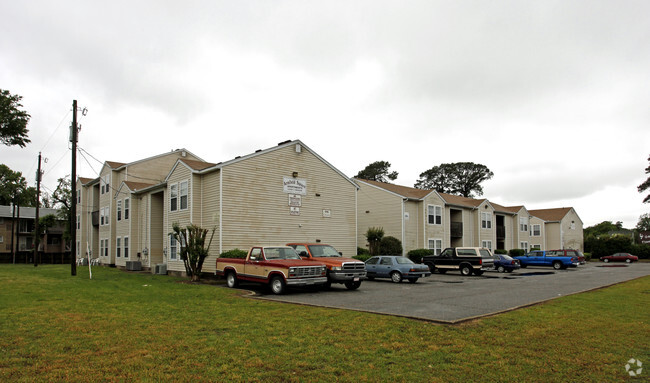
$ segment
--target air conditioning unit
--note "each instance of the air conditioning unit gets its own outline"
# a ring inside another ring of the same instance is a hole
[[[126,269],[129,271],[140,271],[142,270],[142,266],[140,261],[127,261],[126,264]]]
[[[162,275],[166,275],[167,273],[167,269],[166,264],[156,264],[155,267],[155,274]]]

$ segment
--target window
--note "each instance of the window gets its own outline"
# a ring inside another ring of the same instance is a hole
[[[489,212],[482,212],[481,215],[481,227],[484,229],[491,229],[492,227],[492,214]]]
[[[81,202],[81,189],[77,189],[76,193],[77,203],[78,204],[82,203]]]
[[[365,263],[370,264],[372,264],[373,265],[378,263],[379,259],[378,257],[374,257],[370,259]]]
[[[0,236],[0,243],[3,243],[4,241],[4,240],[3,236]]]
[[[483,240],[482,243],[482,247],[485,248],[490,249],[488,250],[492,251],[492,241],[490,240]]]
[[[536,250],[541,250],[541,245],[539,244],[532,244],[531,243],[530,248],[531,251]]]
[[[392,259],[387,257],[382,257],[380,263],[382,265],[391,265],[393,264]]]
[[[440,254],[442,251],[442,240],[440,239],[429,239],[428,241],[429,249],[434,250],[435,255],[440,255]]]
[[[180,199],[180,210],[184,210],[188,208],[188,181],[184,181],[180,183],[180,193],[179,191]]]
[[[124,258],[129,258],[129,237],[124,237],[124,242],[123,240],[124,246]]]
[[[109,207],[104,207],[100,209],[100,226],[104,226],[109,225]]]
[[[174,236],[170,236],[170,250],[169,259],[174,260],[177,258],[178,246],[178,244]]]
[[[121,221],[122,215],[122,200],[118,200],[117,203],[117,221]]]
[[[520,227],[520,231],[525,232],[529,231],[528,230],[528,217],[520,217],[519,219]]]
[[[530,226],[532,231],[531,234],[533,236],[541,236],[541,225],[539,224],[534,224]]]
[[[78,259],[80,256],[80,241],[76,241],[76,255]]]
[[[104,194],[109,192],[110,185],[109,187],[110,181],[110,173],[100,178],[100,187],[101,189],[100,194]]]
[[[429,205],[427,206],[428,210],[428,223],[430,224],[434,224],[438,225],[442,224],[442,206]]]
[[[122,250],[121,241],[121,237],[117,237],[116,240],[116,257],[119,258],[121,257],[121,248]]]
[[[19,250],[22,251],[32,250],[33,248],[33,241],[32,237],[21,237],[23,236],[19,237]]]
[[[527,254],[528,250],[529,252],[528,247],[528,242],[520,242],[520,248],[524,250]]]
[[[170,186],[170,211],[176,211],[178,208],[178,186],[177,184],[173,184],[171,185]]]
[[[81,220],[80,215],[77,215],[76,218],[76,229],[79,230],[81,229]]]
[[[127,220],[129,219],[130,201],[129,197],[124,200],[124,219]]]

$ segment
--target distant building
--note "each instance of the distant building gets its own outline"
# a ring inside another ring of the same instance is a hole
[[[0,263],[33,263],[35,217],[36,209],[32,207],[17,207],[14,212],[14,206],[0,206]],[[40,256],[39,263],[67,263],[66,258],[70,249],[63,240],[63,235],[67,221],[59,219],[59,209],[39,208],[39,217],[50,215],[57,217],[56,225],[45,230],[39,242],[39,252]]]

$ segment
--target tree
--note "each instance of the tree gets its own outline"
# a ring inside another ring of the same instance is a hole
[[[357,178],[387,183],[390,182],[387,180],[395,180],[398,176],[398,172],[394,171],[389,173],[389,169],[391,165],[388,161],[377,161],[372,163],[367,166],[356,175]]]
[[[70,179],[64,177],[58,179],[58,184],[51,197],[51,202],[54,208],[60,209],[58,214],[60,219],[66,222],[70,222],[72,198],[71,194]],[[63,238],[66,243],[71,239],[70,227],[67,223],[65,226]]]
[[[13,203],[17,205],[24,206],[35,207],[36,197],[36,189],[33,187],[28,187],[27,182],[20,172],[14,172],[7,166],[3,164],[0,164],[0,205],[9,205]]]
[[[650,175],[642,184],[638,186],[638,192],[641,193],[649,189],[650,189]],[[644,198],[643,203],[649,203],[650,201],[650,194],[649,194]],[[646,174],[650,174],[650,166],[646,167],[645,172]],[[650,157],[649,155],[648,160],[650,163]]]
[[[646,231],[650,231],[650,213],[645,213],[639,217],[639,220],[636,226],[636,230],[640,232]]]
[[[200,280],[200,275],[205,258],[209,255],[209,249],[215,232],[215,228],[212,229],[212,233],[206,248],[206,239],[209,229],[204,229],[196,225],[191,224],[182,229],[178,223],[173,223],[172,227],[173,231],[171,234],[180,245],[180,257],[183,261],[185,266],[186,274],[190,277],[192,282],[196,282]]]
[[[369,227],[365,235],[368,241],[369,245],[369,251],[371,256],[379,255],[380,244],[382,239],[384,235],[384,231],[383,228],[375,227]]]
[[[481,183],[492,178],[494,174],[485,165],[468,162],[460,162],[456,163],[444,163],[439,166],[436,166],[420,174],[420,178],[413,187],[423,189],[433,189],[439,192],[458,195],[465,197],[474,197],[475,192],[479,196],[483,194],[483,189]]]
[[[18,95],[13,95],[7,90],[0,89],[0,142],[8,146],[17,145],[24,148],[30,141],[27,137],[29,131],[27,125],[31,116],[26,112],[19,109],[23,106],[20,103],[22,97]]]

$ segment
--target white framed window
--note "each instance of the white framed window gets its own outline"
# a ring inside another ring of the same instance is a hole
[[[520,217],[519,219],[520,227],[520,231],[525,232],[529,231],[528,230],[528,217]]]
[[[171,184],[170,187],[170,211],[177,211],[178,209],[178,184]]]
[[[104,207],[100,209],[100,226],[105,226],[109,225],[109,207]]]
[[[482,247],[485,248],[490,249],[488,250],[492,251],[492,241],[490,240],[482,240]]]
[[[117,217],[117,221],[121,221],[122,217],[122,200],[118,200],[116,206]]]
[[[0,243],[3,243],[4,241],[4,237],[2,236],[0,236]]]
[[[81,202],[81,189],[77,189],[76,193],[77,203],[78,204],[82,203]]]
[[[123,243],[124,245],[124,254],[123,254],[125,259],[128,258],[129,258],[129,237],[126,237],[125,235]]]
[[[531,251],[536,250],[541,250],[541,245],[539,244],[532,244],[531,243],[530,248]]]
[[[528,246],[528,242],[524,241],[523,241],[521,242],[520,243],[520,248],[524,250],[527,253],[529,251]]]
[[[129,219],[130,201],[129,197],[124,200],[124,219],[127,220]]]
[[[179,187],[180,206],[180,210],[186,210],[188,207],[188,181],[187,181],[180,182]]]
[[[481,227],[484,229],[491,229],[492,227],[492,214],[489,212],[482,212],[481,215]]]
[[[100,194],[104,194],[109,193],[110,187],[110,173],[100,178],[100,190],[101,188]]]
[[[76,241],[76,254],[77,258],[79,258],[81,253],[80,250],[80,245],[81,247],[80,243],[81,243],[80,241]]]
[[[122,245],[121,241],[122,239],[121,237],[117,237],[116,240],[116,258],[120,258],[121,257]]]
[[[81,220],[80,215],[77,215],[76,218],[76,229],[79,230],[81,229]]]
[[[170,248],[169,259],[171,260],[175,260],[177,259],[178,249],[178,242],[177,242],[175,237],[174,236],[170,236]]]
[[[534,236],[541,236],[541,225],[539,224],[534,224],[532,225],[531,226],[531,235]]]
[[[429,249],[434,250],[435,255],[439,255],[442,251],[442,240],[440,239],[429,239],[428,242]]]
[[[442,224],[442,208],[441,206],[433,205],[427,205],[427,209],[428,221],[429,224],[440,225]]]

